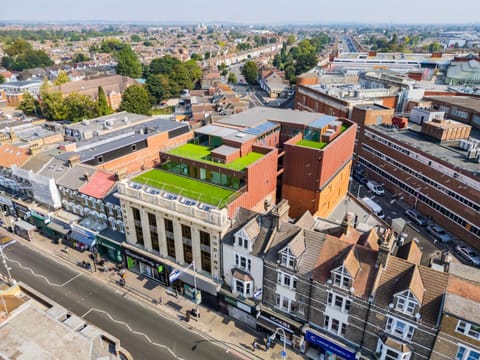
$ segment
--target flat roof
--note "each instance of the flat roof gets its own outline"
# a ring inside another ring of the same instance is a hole
[[[256,161],[263,157],[263,154],[257,153],[252,151],[246,155],[236,159],[227,164],[219,163],[208,159],[208,158],[213,150],[207,146],[200,145],[188,143],[172,149],[165,153],[185,158],[210,164],[216,166],[238,171],[241,171]]]
[[[168,193],[174,194],[200,202],[212,205],[221,208],[225,207],[231,200],[232,196],[236,191],[211,184],[195,179],[189,178],[158,169],[152,169],[132,179],[133,182],[139,183],[167,192],[163,194],[158,194],[169,200],[173,200],[177,197],[172,198]]]
[[[428,100],[432,100],[447,103],[465,108],[471,110],[475,112],[480,112],[480,98],[468,96],[426,96],[425,99]]]
[[[444,310],[448,313],[456,316],[459,318],[467,320],[476,324],[480,324],[480,314],[478,311],[478,302],[468,299],[459,295],[447,292],[445,297],[445,301]]]
[[[253,128],[267,121],[272,121],[280,123],[289,123],[303,125],[307,125],[326,114],[321,113],[309,112],[286,109],[281,109],[262,107],[255,107],[239,113],[229,116],[217,121],[217,123],[245,128]]]
[[[238,148],[237,148],[225,145],[222,145],[217,148],[213,150],[212,149],[212,153],[216,153],[215,154],[227,156],[240,151],[239,150]]]
[[[394,139],[404,144],[407,144],[417,149],[434,157],[447,162],[453,166],[451,167],[457,167],[471,173],[476,173],[480,171],[480,165],[477,163],[466,159],[467,151],[456,147],[450,146],[448,142],[438,143],[433,142],[426,137],[421,132],[421,126],[410,122],[408,130],[399,130],[383,126],[373,125],[369,127]],[[472,129],[471,137],[480,140],[480,136]],[[452,144],[457,144],[458,140],[449,143]]]

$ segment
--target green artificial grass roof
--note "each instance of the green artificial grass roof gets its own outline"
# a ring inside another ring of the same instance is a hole
[[[198,180],[185,177],[157,169],[152,169],[132,179],[135,182],[142,183],[147,185],[153,187],[186,197],[190,199],[195,200],[221,208],[225,207],[228,203],[229,198],[237,191],[226,189],[222,187],[206,183]]]
[[[189,143],[170,150],[166,153],[173,155],[207,163],[233,170],[239,171],[243,170],[251,164],[261,158],[263,154],[252,152],[231,162],[227,164],[223,164],[206,159],[211,153],[211,149],[209,147]]]
[[[300,140],[300,141],[296,143],[296,145],[301,146],[313,148],[317,149],[321,149],[325,147],[328,144],[325,142],[320,141],[304,140]]]

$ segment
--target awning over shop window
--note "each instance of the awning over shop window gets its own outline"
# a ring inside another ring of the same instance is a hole
[[[83,234],[79,233],[73,230],[70,236],[71,238],[72,239],[81,243],[89,247],[93,246],[95,243],[95,238],[88,237]]]
[[[46,227],[56,232],[64,235],[68,235],[70,233],[71,229],[68,227],[62,225],[55,222],[50,222]]]

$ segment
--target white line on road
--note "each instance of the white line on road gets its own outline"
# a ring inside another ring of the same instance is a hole
[[[82,275],[82,273],[78,273],[73,277],[65,282],[61,284],[58,284],[50,282],[48,278],[46,276],[35,273],[32,269],[21,264],[19,261],[11,259],[7,257],[6,257],[9,262],[15,263],[22,269],[30,271],[34,276],[42,278],[51,286],[62,287],[68,284],[77,278]]]
[[[151,340],[149,336],[141,332],[134,330],[126,323],[125,322],[114,319],[108,312],[98,309],[94,308],[90,308],[85,314],[80,317],[83,318],[93,311],[101,313],[107,316],[112,322],[125,326],[128,330],[134,334],[141,336],[142,336],[151,344],[158,347],[165,349],[173,356],[177,359],[181,360],[185,360],[184,359],[176,355],[168,346],[154,342]]]

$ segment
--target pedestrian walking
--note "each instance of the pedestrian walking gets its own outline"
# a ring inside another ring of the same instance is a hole
[[[163,299],[161,296],[159,299],[159,304],[162,305],[163,305]]]
[[[256,340],[253,340],[252,347],[252,351],[255,351],[256,350],[258,345]]]
[[[175,298],[178,298],[178,291],[179,290],[175,289]]]

